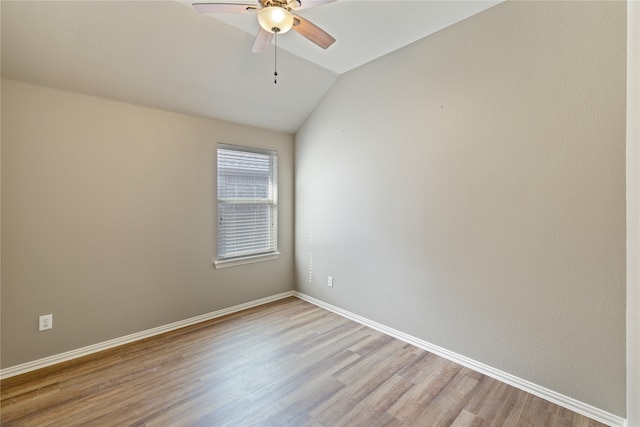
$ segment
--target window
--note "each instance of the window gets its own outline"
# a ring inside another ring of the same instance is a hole
[[[219,144],[217,152],[217,194],[218,216],[218,258],[215,264],[217,268],[277,258],[278,254],[277,249],[277,156],[276,152]]]

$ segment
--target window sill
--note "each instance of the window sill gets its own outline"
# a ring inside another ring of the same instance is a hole
[[[278,259],[280,255],[280,252],[272,252],[272,253],[241,257],[229,259],[219,260],[214,261],[214,265],[216,269],[230,267],[247,264],[272,260]]]

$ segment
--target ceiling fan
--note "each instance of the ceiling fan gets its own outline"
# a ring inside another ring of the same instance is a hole
[[[325,50],[335,42],[335,38],[314,24],[292,12],[333,2],[337,0],[256,0],[260,4],[242,3],[223,3],[219,2],[193,3],[193,7],[197,12],[210,14],[225,13],[257,13],[260,28],[253,45],[252,52],[257,53],[266,51],[276,34],[283,34],[292,28],[301,35]]]

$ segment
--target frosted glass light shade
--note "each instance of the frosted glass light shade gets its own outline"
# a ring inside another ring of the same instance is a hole
[[[276,28],[278,33],[284,33],[290,30],[293,25],[293,15],[287,10],[283,8],[274,6],[269,6],[260,10],[258,14],[258,20],[261,27],[267,31],[274,33],[277,32],[273,29]]]

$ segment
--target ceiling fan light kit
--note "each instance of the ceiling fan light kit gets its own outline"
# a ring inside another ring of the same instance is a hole
[[[294,23],[294,18],[290,11],[282,7],[276,6],[269,6],[261,9],[258,13],[258,21],[261,27],[265,30],[274,33],[278,33],[282,34],[285,33],[291,29]]]

